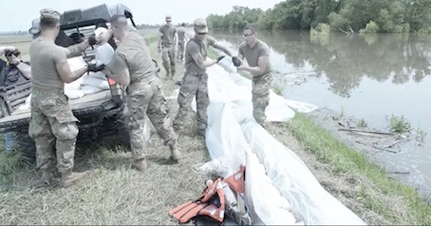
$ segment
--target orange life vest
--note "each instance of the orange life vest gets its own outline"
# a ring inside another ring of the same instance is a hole
[[[208,186],[204,191],[202,195],[198,200],[186,202],[170,210],[168,214],[176,220],[181,224],[186,224],[192,219],[196,217],[201,216],[209,217],[217,222],[222,223],[224,220],[226,208],[226,202],[225,195],[223,191],[223,183],[228,184],[230,188],[236,192],[240,193],[244,193],[244,177],[245,167],[241,166],[239,171],[223,180],[221,178],[217,178],[214,183]]]

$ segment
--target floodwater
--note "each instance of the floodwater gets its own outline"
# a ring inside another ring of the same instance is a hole
[[[357,34],[349,37],[339,33],[334,33],[325,38],[311,39],[308,32],[289,31],[287,32],[261,32],[258,37],[269,45],[271,50],[270,57],[275,76],[273,86],[274,90],[281,92],[286,98],[308,102],[323,107],[328,107],[363,120],[370,125],[388,130],[390,126],[388,119],[391,115],[404,116],[412,128],[411,137],[414,141],[418,131],[426,131],[425,142],[421,147],[414,142],[401,143],[399,153],[382,152],[375,156],[393,171],[408,172],[402,179],[418,188],[425,193],[431,193],[431,107],[430,103],[431,95],[431,38],[417,36],[410,34],[379,34],[363,36]],[[226,42],[236,49],[242,40],[241,33],[235,34],[217,31],[213,34],[218,40]]]

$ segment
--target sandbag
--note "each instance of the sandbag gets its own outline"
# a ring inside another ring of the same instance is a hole
[[[84,86],[89,86],[97,88],[101,90],[109,90],[110,88],[108,81],[104,74],[102,73],[103,78],[96,77],[95,75],[99,74],[101,73],[95,73],[91,74],[91,72],[89,75],[85,75],[82,77],[84,77],[80,85],[82,90]]]

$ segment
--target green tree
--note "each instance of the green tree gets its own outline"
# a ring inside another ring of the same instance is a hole
[[[253,9],[241,6],[235,6],[230,13],[223,15],[209,15],[207,18],[212,28],[217,29],[237,30],[242,28],[248,23],[255,23],[259,25],[260,29],[273,30],[308,30],[315,27],[319,24],[329,24],[332,30],[352,30],[357,32],[364,28],[373,20],[379,28],[378,32],[393,32],[397,33],[406,32],[431,32],[431,0],[286,0],[277,4],[271,9],[264,11],[260,9]]]

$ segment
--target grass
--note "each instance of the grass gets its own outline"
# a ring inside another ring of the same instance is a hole
[[[178,165],[168,165],[163,161],[168,155],[168,150],[153,130],[148,149],[149,155],[149,169],[142,173],[130,169],[131,153],[117,145],[112,146],[102,142],[80,147],[75,160],[76,170],[90,170],[91,174],[77,184],[67,189],[61,188],[55,184],[51,187],[35,189],[28,186],[40,176],[34,169],[34,165],[26,165],[20,159],[19,152],[8,156],[1,150],[0,155],[0,222],[7,224],[154,224],[175,224],[166,214],[170,209],[183,202],[197,198],[201,193],[206,178],[194,172],[193,166],[209,160],[200,140],[189,134],[181,134],[178,141],[180,149],[186,154],[184,158]],[[308,116],[299,113],[286,125],[271,125],[276,131],[269,131],[290,148],[299,153],[304,148],[307,155],[301,157],[310,168],[319,165],[312,172],[327,190],[369,223],[386,224],[431,224],[431,209],[416,192],[415,190],[389,178],[385,171],[368,161],[365,157],[334,138],[328,131],[315,125]],[[141,32],[145,36],[153,57],[161,66],[160,57],[156,50],[157,32]],[[176,87],[172,81],[164,81],[164,91],[167,98]],[[175,99],[168,98],[171,114],[175,114],[177,105]],[[191,125],[186,128],[193,128],[194,117],[189,116]],[[0,150],[4,149],[3,137],[0,137]],[[285,141],[292,133],[294,141]],[[209,51],[209,57],[216,58],[213,52]],[[345,186],[338,185],[340,180]],[[322,176],[322,172],[326,172],[327,176]],[[348,202],[342,198],[348,196]],[[178,73],[182,67],[179,63]],[[330,190],[328,184],[334,188]],[[300,146],[295,146],[295,141]],[[340,189],[346,186],[346,190]]]
[[[414,189],[388,177],[387,172],[380,167],[368,161],[365,156],[350,148],[342,142],[333,137],[327,130],[318,126],[307,116],[298,112],[292,120],[286,124],[288,128],[304,147],[321,161],[330,165],[334,173],[339,173],[355,175],[360,178],[363,178],[371,183],[364,186],[357,195],[358,201],[362,203],[380,215],[385,217],[391,224],[412,224],[431,225],[431,206]],[[388,195],[400,200],[400,206],[390,206],[391,202],[379,197],[387,197]]]

